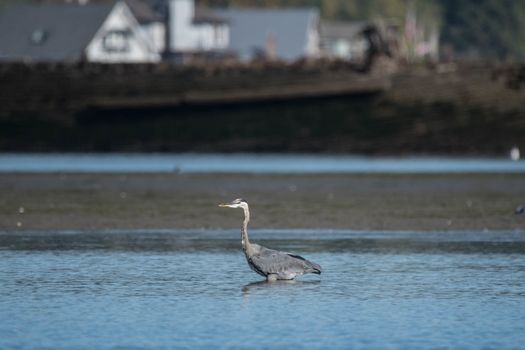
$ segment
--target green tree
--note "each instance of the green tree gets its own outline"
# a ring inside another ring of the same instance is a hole
[[[442,42],[450,44],[456,52],[463,54],[491,58],[504,58],[513,57],[523,59],[525,55],[525,11],[525,0],[464,0],[460,1],[448,0],[441,0],[443,8],[443,18],[444,24],[442,34]]]

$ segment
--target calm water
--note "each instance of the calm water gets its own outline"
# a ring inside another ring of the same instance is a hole
[[[259,277],[249,270],[240,251],[238,233],[233,231],[160,231],[138,232],[112,231],[114,232],[0,233],[0,349],[7,349],[279,349],[420,349],[425,348],[522,349],[525,343],[525,232],[402,233],[325,231],[253,231],[252,240],[280,249],[297,252],[321,264],[325,272],[320,276],[306,276],[297,282],[259,283]]]
[[[512,161],[503,157],[499,159],[481,158],[421,157],[370,157],[348,156],[269,154],[0,154],[0,172],[167,172],[202,173],[314,173],[495,173],[525,173],[525,161]]]

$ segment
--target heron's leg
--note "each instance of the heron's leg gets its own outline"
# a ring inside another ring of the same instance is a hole
[[[267,281],[270,282],[275,282],[278,278],[279,277],[275,274],[271,274],[267,275]]]

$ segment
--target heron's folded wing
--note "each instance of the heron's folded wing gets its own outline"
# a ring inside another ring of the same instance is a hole
[[[269,249],[264,249],[252,257],[252,261],[262,270],[270,274],[276,274],[284,272],[296,272],[298,273],[303,272],[310,267],[308,261],[300,256]]]

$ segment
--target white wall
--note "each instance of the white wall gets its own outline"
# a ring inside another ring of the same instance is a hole
[[[318,15],[312,15],[307,31],[305,47],[305,52],[304,50],[305,57],[310,58],[320,57],[320,32],[319,34],[320,26],[319,22],[320,20]]]
[[[208,51],[227,48],[229,44],[229,30],[227,24],[217,24],[203,23],[196,25],[193,22],[195,13],[194,0],[171,0],[169,5],[170,17],[170,49],[177,52],[192,51]]]
[[[227,49],[229,42],[229,33],[228,26],[223,24],[214,25],[210,24],[200,24],[194,27],[194,38],[195,44],[194,49],[206,51],[222,49]]]
[[[193,50],[195,46],[193,22],[194,12],[194,4],[193,0],[171,0],[169,5],[170,17],[170,48],[175,51],[180,51]]]
[[[356,36],[356,37],[352,39],[346,38],[341,38],[336,40],[330,41],[327,45],[325,54],[327,57],[334,58],[357,61],[358,60],[362,60],[368,47],[368,43],[365,39],[360,36]]]
[[[141,28],[146,36],[147,36],[155,51],[160,54],[164,53],[165,45],[165,27],[164,23],[158,22],[153,22],[145,25],[141,25]]]
[[[85,50],[85,54],[88,61],[109,63],[130,62],[139,63],[156,62],[160,61],[160,55],[156,52],[154,47],[139,27],[138,23],[125,3],[119,1],[113,8],[111,12],[91,42]],[[120,51],[114,51],[108,50],[105,40],[110,33],[117,31],[128,32],[126,50]]]

